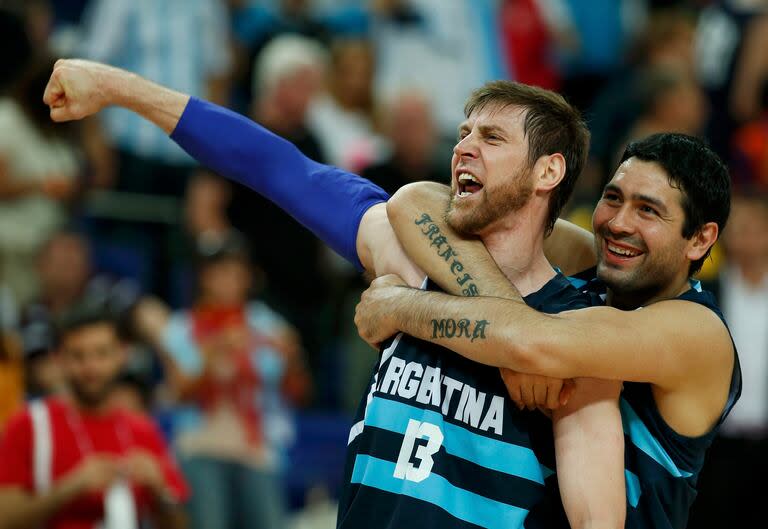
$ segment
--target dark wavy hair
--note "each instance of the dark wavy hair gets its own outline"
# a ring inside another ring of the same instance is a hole
[[[725,228],[730,211],[731,193],[731,179],[727,168],[717,154],[698,138],[678,133],[659,133],[629,144],[621,159],[621,163],[633,157],[660,165],[667,174],[671,186],[681,191],[685,219],[682,229],[682,237],[689,239],[708,222],[716,222],[720,235]],[[691,263],[688,275],[693,275],[700,270],[710,250],[703,257]]]

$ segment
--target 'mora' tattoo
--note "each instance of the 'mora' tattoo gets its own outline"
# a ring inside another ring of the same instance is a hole
[[[469,297],[479,296],[479,292],[477,287],[469,273],[464,272],[464,265],[457,259],[458,255],[453,249],[446,238],[441,232],[440,228],[431,218],[428,214],[423,213],[421,217],[415,220],[415,224],[421,227],[421,232],[431,241],[430,246],[435,246],[438,255],[444,259],[446,263],[450,263],[450,270],[453,275],[457,277],[456,281],[462,288],[462,295]]]
[[[491,324],[489,320],[476,320],[473,325],[469,319],[461,319],[457,320],[453,319],[431,319],[432,327],[432,338],[460,338],[464,337],[469,338],[471,343],[478,339],[482,340],[486,339],[485,332],[486,327]]]

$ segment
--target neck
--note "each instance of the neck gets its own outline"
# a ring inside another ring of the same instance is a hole
[[[111,409],[108,403],[108,399],[106,398],[101,399],[96,403],[87,401],[77,396],[74,392],[70,392],[66,399],[73,408],[81,415],[102,416],[107,414]]]
[[[505,219],[502,226],[496,226],[484,233],[479,235],[492,257],[509,281],[515,286],[523,297],[539,290],[555,275],[555,271],[544,255],[543,246],[543,219],[531,213],[535,210],[529,205]]]
[[[606,300],[607,305],[613,307],[623,310],[633,310],[657,302],[676,298],[690,289],[690,279],[685,268],[685,273],[672,282],[665,288],[660,290],[654,287],[648,289],[622,293],[608,288]]]

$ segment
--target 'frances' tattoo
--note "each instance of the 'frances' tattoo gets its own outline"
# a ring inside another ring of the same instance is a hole
[[[464,271],[464,265],[457,259],[458,255],[449,243],[447,239],[441,232],[440,228],[431,218],[428,214],[423,213],[421,217],[415,220],[415,224],[421,227],[421,232],[431,241],[429,246],[434,246],[439,256],[443,258],[450,266],[450,270],[453,275],[457,277],[456,281],[462,288],[462,295],[469,297],[479,296],[479,291],[470,274]]]
[[[432,327],[432,338],[469,338],[471,343],[478,339],[482,340],[486,339],[485,330],[491,323],[487,320],[477,320],[473,323],[468,319],[461,319],[457,320],[453,319],[431,319]]]

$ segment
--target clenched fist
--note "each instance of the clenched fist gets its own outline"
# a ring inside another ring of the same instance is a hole
[[[82,119],[96,113],[106,106],[113,103],[107,88],[110,77],[116,74],[119,70],[103,64],[77,59],[61,59],[56,62],[42,100],[50,107],[50,115],[53,120],[59,122]]]

